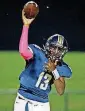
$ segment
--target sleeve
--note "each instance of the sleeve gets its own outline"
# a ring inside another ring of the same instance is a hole
[[[72,71],[70,67],[66,64],[61,65],[63,66],[57,66],[57,70],[60,76],[67,77],[65,78],[70,78],[72,75]]]
[[[19,45],[19,51],[21,55],[25,60],[29,60],[29,59],[33,58],[33,54],[31,49],[29,48],[28,47],[28,30],[29,30],[27,26],[23,26],[23,28],[20,40]]]
[[[33,58],[39,58],[41,53],[40,53],[42,49],[37,45],[35,44],[29,44],[29,48],[30,48],[33,54]]]

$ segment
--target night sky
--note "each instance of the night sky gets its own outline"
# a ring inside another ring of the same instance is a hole
[[[61,1],[62,0],[56,1],[58,0],[35,0],[39,5],[40,11],[38,15],[34,21],[31,25],[29,33],[29,43],[33,43],[42,46],[46,39],[53,34],[58,33],[64,35],[67,40],[71,51],[72,50],[84,50],[85,48],[85,5],[84,1],[80,1],[74,0],[76,1],[68,0],[69,1],[65,0]],[[0,50],[18,50],[18,46],[21,33],[23,24],[22,25],[21,12],[23,5],[28,1],[24,0],[17,0],[13,1],[7,0],[2,0],[0,4],[0,42]]]

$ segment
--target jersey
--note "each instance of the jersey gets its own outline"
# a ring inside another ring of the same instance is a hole
[[[48,102],[48,95],[51,90],[51,86],[53,83],[53,79],[54,79],[52,75],[52,74],[49,73],[45,71],[44,66],[47,61],[48,63],[48,58],[46,56],[44,52],[39,46],[32,44],[29,45],[29,46],[33,52],[33,58],[28,61],[26,61],[26,66],[25,68],[20,75],[19,80],[20,78],[20,87],[18,91],[18,93],[19,93],[26,98],[37,101],[42,102]],[[72,72],[71,71],[71,70],[66,63],[64,63],[60,66],[58,66],[56,67],[58,71],[60,76],[63,76],[68,78],[71,77]]]

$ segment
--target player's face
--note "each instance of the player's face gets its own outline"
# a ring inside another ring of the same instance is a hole
[[[56,47],[50,46],[50,51],[49,49],[50,53],[50,57],[55,59],[59,59],[62,53],[62,48],[58,47]]]

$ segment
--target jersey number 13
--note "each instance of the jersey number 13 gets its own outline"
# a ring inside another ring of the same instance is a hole
[[[43,72],[39,76],[37,83],[36,83],[36,87],[39,87],[40,89],[45,90],[47,89],[49,82],[51,80],[52,76],[47,73],[45,74],[45,72]],[[42,81],[43,78],[43,81]],[[45,75],[44,74],[45,74]]]

